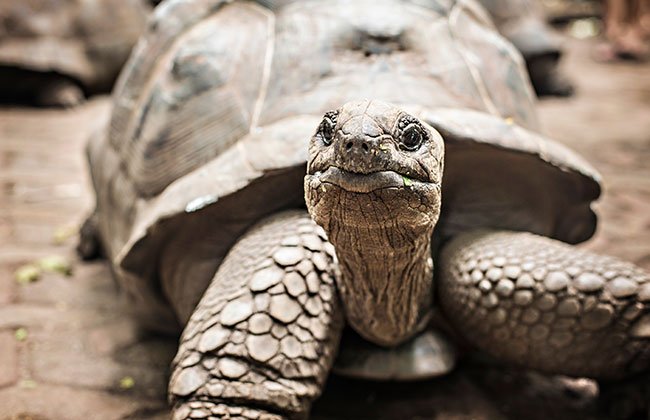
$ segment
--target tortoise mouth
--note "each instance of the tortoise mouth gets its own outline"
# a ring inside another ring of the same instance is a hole
[[[335,166],[330,166],[323,172],[317,172],[311,175],[312,179],[317,179],[319,184],[325,183],[337,186],[349,192],[362,193],[368,193],[382,189],[393,188],[409,188],[416,187],[420,184],[429,184],[429,182],[422,181],[408,177],[408,176],[394,171],[388,170],[365,173],[356,173],[345,170]]]

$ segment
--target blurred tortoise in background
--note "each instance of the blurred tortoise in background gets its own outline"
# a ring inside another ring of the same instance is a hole
[[[146,20],[152,8],[143,0],[26,0],[12,1],[0,1],[0,96],[3,102],[25,102],[47,106],[69,106],[80,102],[86,94],[111,91],[114,81],[137,39],[144,30]]]
[[[563,76],[558,69],[562,53],[561,41],[560,36],[548,23],[542,6],[538,0],[478,0],[488,10],[499,32],[517,47],[524,57],[531,82],[538,96],[570,96],[574,90],[573,86]]]
[[[648,367],[650,274],[630,264],[577,250],[561,242],[578,243],[592,236],[597,220],[589,205],[601,193],[597,173],[575,153],[539,134],[533,95],[520,54],[494,30],[484,9],[472,1],[392,1],[226,2],[215,0],[170,0],[157,7],[147,33],[134,50],[117,84],[109,129],[93,137],[87,148],[98,207],[83,229],[80,250],[86,258],[95,255],[101,243],[115,274],[143,321],[154,328],[183,332],[168,389],[175,419],[218,418],[259,419],[306,418],[336,359],[342,372],[378,379],[413,379],[441,375],[454,367],[454,347],[431,323],[433,309],[440,310],[456,333],[480,349],[504,361],[549,372],[616,379]],[[349,325],[358,339],[339,344],[344,326]]]

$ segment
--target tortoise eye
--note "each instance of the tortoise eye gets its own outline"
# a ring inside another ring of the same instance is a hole
[[[422,143],[424,137],[422,129],[419,125],[415,124],[410,124],[404,130],[400,139],[400,148],[410,151],[414,151],[418,149]]]
[[[328,146],[330,145],[334,136],[338,115],[338,111],[328,111],[324,116],[319,128],[319,132],[324,144]]]
[[[428,137],[427,133],[420,121],[416,118],[408,114],[402,114],[398,121],[395,137],[399,139],[399,145],[402,150],[411,151],[415,151],[419,149],[422,144]]]

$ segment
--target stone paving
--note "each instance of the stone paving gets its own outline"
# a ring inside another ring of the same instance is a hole
[[[61,228],[79,225],[93,205],[82,149],[89,134],[103,124],[108,114],[109,100],[101,97],[73,110],[0,109],[0,420],[168,419],[165,389],[169,363],[174,353],[176,340],[154,336],[139,330],[127,315],[129,305],[122,302],[104,262],[82,263],[74,253],[75,235],[55,245],[54,236],[61,236]],[[589,60],[590,43],[573,41],[565,66],[578,85],[578,94],[573,99],[543,101],[540,113],[549,133],[584,154],[604,175],[607,192],[598,207],[602,222],[596,237],[585,246],[591,249],[624,257],[650,269],[650,81],[650,65],[620,64],[594,64]],[[444,382],[395,387],[331,380],[331,387],[346,390],[343,398],[333,390],[314,415],[320,420],[341,417],[327,414],[335,404],[345,413],[344,404],[356,404],[356,413],[365,411],[369,418],[415,418],[434,419],[506,418],[507,407],[493,403],[468,379],[456,376]],[[72,262],[72,276],[44,272],[37,281],[19,285],[13,276],[17,268],[49,256],[64,256]],[[449,402],[450,388],[456,392],[455,403]],[[400,405],[400,398],[410,402]],[[370,411],[359,407],[376,407]]]
[[[109,101],[103,97],[74,110],[2,109],[0,113],[0,419],[88,419],[165,418],[167,410],[164,395],[167,367],[174,351],[173,342],[143,335],[128,317],[104,263],[80,263],[74,252],[75,239],[74,234],[58,246],[53,241],[60,230],[79,225],[93,204],[82,151],[88,135],[103,123],[108,113]],[[36,281],[19,285],[13,276],[16,268],[49,256],[64,256],[72,263],[73,275],[45,273]]]
[[[540,114],[543,126],[551,137],[566,144],[584,156],[603,176],[604,193],[594,207],[600,219],[597,234],[585,246],[592,251],[610,254],[633,262],[650,270],[650,63],[620,62],[597,64],[590,58],[595,42],[571,40],[567,43],[568,53],[563,63],[563,68],[576,85],[577,95],[567,99],[543,100],[540,104]]]

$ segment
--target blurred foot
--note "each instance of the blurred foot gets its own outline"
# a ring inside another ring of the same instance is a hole
[[[618,49],[618,54],[621,58],[639,61],[643,61],[649,57],[650,50],[644,40],[640,26],[633,26],[623,33],[618,39],[617,45]]]
[[[574,92],[574,88],[570,82],[558,71],[558,66],[560,57],[559,54],[547,54],[528,57],[526,63],[532,85],[538,97],[547,96],[551,96],[566,97],[571,96]]]
[[[598,62],[610,62],[620,60],[627,60],[643,62],[648,59],[649,53],[648,48],[643,45],[628,45],[624,46],[618,43],[605,42],[597,45],[592,52],[592,58]]]
[[[48,82],[37,95],[35,99],[37,105],[49,107],[49,106],[60,107],[72,107],[77,105],[84,101],[85,96],[81,88],[74,82],[65,78],[58,78]]]

